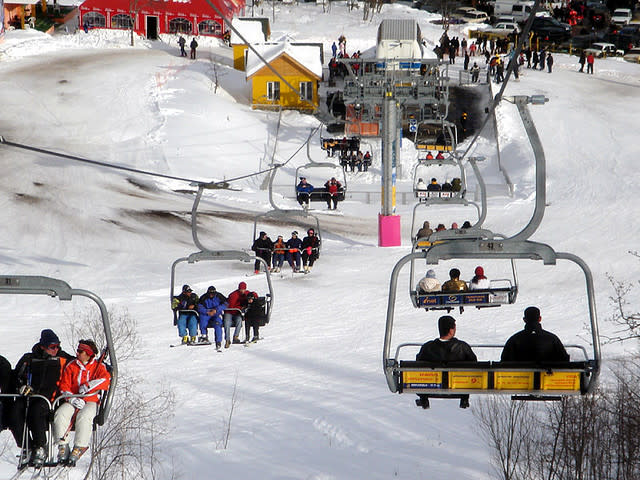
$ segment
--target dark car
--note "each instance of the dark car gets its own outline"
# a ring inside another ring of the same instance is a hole
[[[535,17],[530,30],[543,40],[558,41],[563,41],[568,40],[571,36],[571,28],[568,24],[564,24],[552,17],[543,17]]]

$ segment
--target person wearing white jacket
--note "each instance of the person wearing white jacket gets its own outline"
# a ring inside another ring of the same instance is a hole
[[[474,271],[475,275],[469,283],[469,290],[475,290],[490,289],[490,282],[484,274],[484,270],[482,266],[478,266]]]
[[[423,293],[436,292],[441,290],[441,286],[436,277],[435,271],[431,269],[426,272],[425,277],[420,280],[418,284],[418,293],[423,294]]]

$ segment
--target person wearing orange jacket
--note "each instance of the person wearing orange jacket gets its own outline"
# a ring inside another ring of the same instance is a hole
[[[63,372],[59,388],[62,395],[85,395],[81,397],[69,397],[56,410],[54,418],[54,429],[55,437],[58,441],[58,463],[74,466],[81,455],[88,449],[91,436],[93,421],[97,413],[101,393],[109,388],[110,382],[110,375],[103,363],[97,360],[98,349],[94,340],[79,340],[76,358],[67,364]],[[74,449],[70,451],[68,443],[68,439],[74,416],[75,418],[75,428]]]

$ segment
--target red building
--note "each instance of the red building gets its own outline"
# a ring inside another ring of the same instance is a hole
[[[92,28],[130,29],[133,22],[135,32],[150,39],[155,39],[160,34],[172,34],[181,33],[189,35],[205,35],[221,37],[225,33],[226,28],[223,20],[206,0],[86,0],[79,6],[80,16],[80,26]],[[226,18],[230,19],[242,11],[246,0],[210,0]]]

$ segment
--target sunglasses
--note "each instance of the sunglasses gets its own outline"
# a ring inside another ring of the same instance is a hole
[[[56,349],[56,350],[60,348],[60,345],[58,344],[51,344],[46,347],[46,348],[52,350]]]

